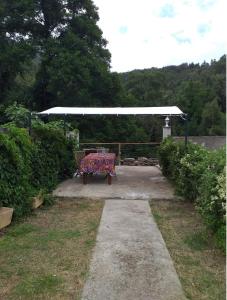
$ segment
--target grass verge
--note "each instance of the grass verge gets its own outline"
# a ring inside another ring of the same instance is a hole
[[[103,201],[76,200],[72,199],[57,200],[55,205],[49,208],[44,208],[37,211],[35,215],[30,217],[21,223],[8,227],[0,237],[0,300],[18,299],[79,299],[88,269],[92,250],[95,244],[97,229],[99,224],[103,206]]]
[[[210,233],[206,229],[200,217],[195,210],[192,204],[178,200],[170,201],[158,201],[150,202],[152,213],[162,234],[174,263],[177,272],[180,279],[187,298],[191,300],[222,300],[226,299],[225,288],[225,254],[215,246],[215,242]]]

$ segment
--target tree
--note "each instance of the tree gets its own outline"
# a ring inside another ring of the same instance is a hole
[[[106,48],[107,42],[102,36],[102,32],[97,25],[99,18],[97,9],[91,0],[55,0],[51,1],[47,0],[15,0],[9,1],[3,0],[2,5],[0,25],[3,30],[3,37],[7,43],[15,44],[19,48],[28,48],[31,52],[30,58],[38,58],[39,62],[39,68],[37,72],[32,94],[33,98],[33,102],[30,106],[34,109],[38,110],[47,108],[52,105],[82,105],[86,106],[97,105],[110,105],[120,97],[121,88],[119,83],[116,79],[116,75],[110,73],[110,53]],[[18,74],[18,68],[14,68],[14,77],[9,78],[8,82],[12,82]],[[18,54],[14,57],[18,62]],[[28,57],[24,56],[28,63]],[[2,60],[6,61],[4,57]]]
[[[189,115],[189,135],[222,134],[225,132],[225,123],[222,119],[225,117],[226,97],[225,90],[226,92],[226,56],[224,55],[218,60],[210,63],[205,62],[201,64],[182,64],[179,66],[172,66],[164,67],[160,69],[156,68],[141,70],[136,70],[120,74],[120,77],[127,94],[135,98],[138,106],[160,106],[177,105],[181,110]],[[156,120],[151,122],[149,119],[144,119],[143,124],[147,134],[151,135],[153,139],[157,139],[160,135],[161,123]],[[215,109],[220,120],[213,125],[208,132],[205,122],[211,117],[211,109]],[[173,134],[180,135],[184,135],[184,127],[181,121],[179,120],[171,120],[174,125]],[[211,102],[216,98],[217,104]],[[207,114],[210,116],[207,120]]]
[[[202,120],[201,125],[200,132],[205,135],[225,135],[225,114],[221,112],[221,111],[218,105],[218,101],[217,96],[213,101],[206,104],[203,111],[202,116]]]

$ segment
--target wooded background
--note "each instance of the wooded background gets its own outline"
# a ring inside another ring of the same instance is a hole
[[[225,120],[226,104],[225,100],[226,68],[226,55],[222,56],[218,61],[214,60],[200,64],[184,63],[178,66],[169,66],[161,68],[150,68],[143,70],[135,70],[125,73],[116,73],[110,71],[111,55],[107,48],[107,42],[102,36],[102,32],[97,25],[99,18],[97,9],[91,0],[13,0],[9,1],[4,0],[0,1],[0,124],[9,121],[5,110],[15,103],[23,106],[33,111],[39,111],[55,106],[154,106],[177,105],[183,111],[189,115],[189,135],[225,135]],[[109,117],[104,116],[68,119],[80,130],[82,141],[153,141],[160,140],[163,123],[163,118],[153,117]],[[180,121],[172,120],[174,134],[181,135],[184,130]]]

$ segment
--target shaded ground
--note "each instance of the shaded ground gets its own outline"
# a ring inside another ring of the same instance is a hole
[[[107,181],[104,176],[93,176],[89,178],[87,186],[82,184],[82,179],[77,177],[77,178],[70,179],[60,184],[54,192],[55,196],[62,197],[91,198],[94,199],[136,199],[140,200],[159,199],[173,199],[173,189],[161,172],[157,167],[143,166],[116,166],[116,170],[117,176],[112,178],[112,185],[107,185]]]
[[[173,201],[163,201],[151,202],[151,209],[157,223],[165,241],[171,256],[185,292],[188,299],[197,300],[222,300],[226,299],[225,290],[225,255],[215,246],[215,242],[210,234],[205,228],[200,217],[196,212],[192,204],[185,202],[171,200]]]
[[[92,249],[95,244],[96,234],[102,211],[103,205],[103,201],[94,201],[65,199],[57,202],[53,207],[46,209],[41,209],[37,210],[36,215],[28,218],[25,222],[8,227],[0,238],[0,300],[19,299],[79,299],[86,275],[88,270]]]
[[[180,300],[185,299],[180,283],[167,249],[160,233],[154,221],[150,211],[149,202],[140,200],[106,200],[98,233],[96,246],[92,260],[88,279],[86,282],[82,298],[84,300],[152,300]]]

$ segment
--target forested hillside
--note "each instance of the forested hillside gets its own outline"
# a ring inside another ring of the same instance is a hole
[[[179,66],[171,66],[160,69],[155,68],[143,70],[137,70],[121,74],[110,72],[111,55],[106,47],[107,41],[103,38],[101,29],[96,25],[99,19],[98,11],[92,0],[77,1],[73,0],[14,0],[10,1],[2,0],[0,4],[0,124],[10,120],[5,110],[15,103],[20,104],[32,111],[39,111],[54,106],[150,106],[177,105],[190,116],[189,135],[223,135],[225,131],[225,68],[226,60],[224,55],[220,60],[202,64],[183,64]],[[97,117],[81,118],[69,119],[73,125],[79,128],[82,140],[91,141],[147,141],[160,139],[162,130],[163,118],[140,117]],[[183,134],[183,128],[181,122],[172,120],[175,134]]]
[[[176,105],[189,115],[189,135],[225,135],[226,89],[226,57],[224,54],[218,61],[212,60],[211,63],[195,64],[189,64],[185,63],[178,66],[169,66],[158,69],[154,68],[142,70],[136,70],[129,72],[120,74],[121,80],[125,90],[129,95],[134,97],[138,106],[155,106]],[[178,134],[183,130],[178,126]]]

